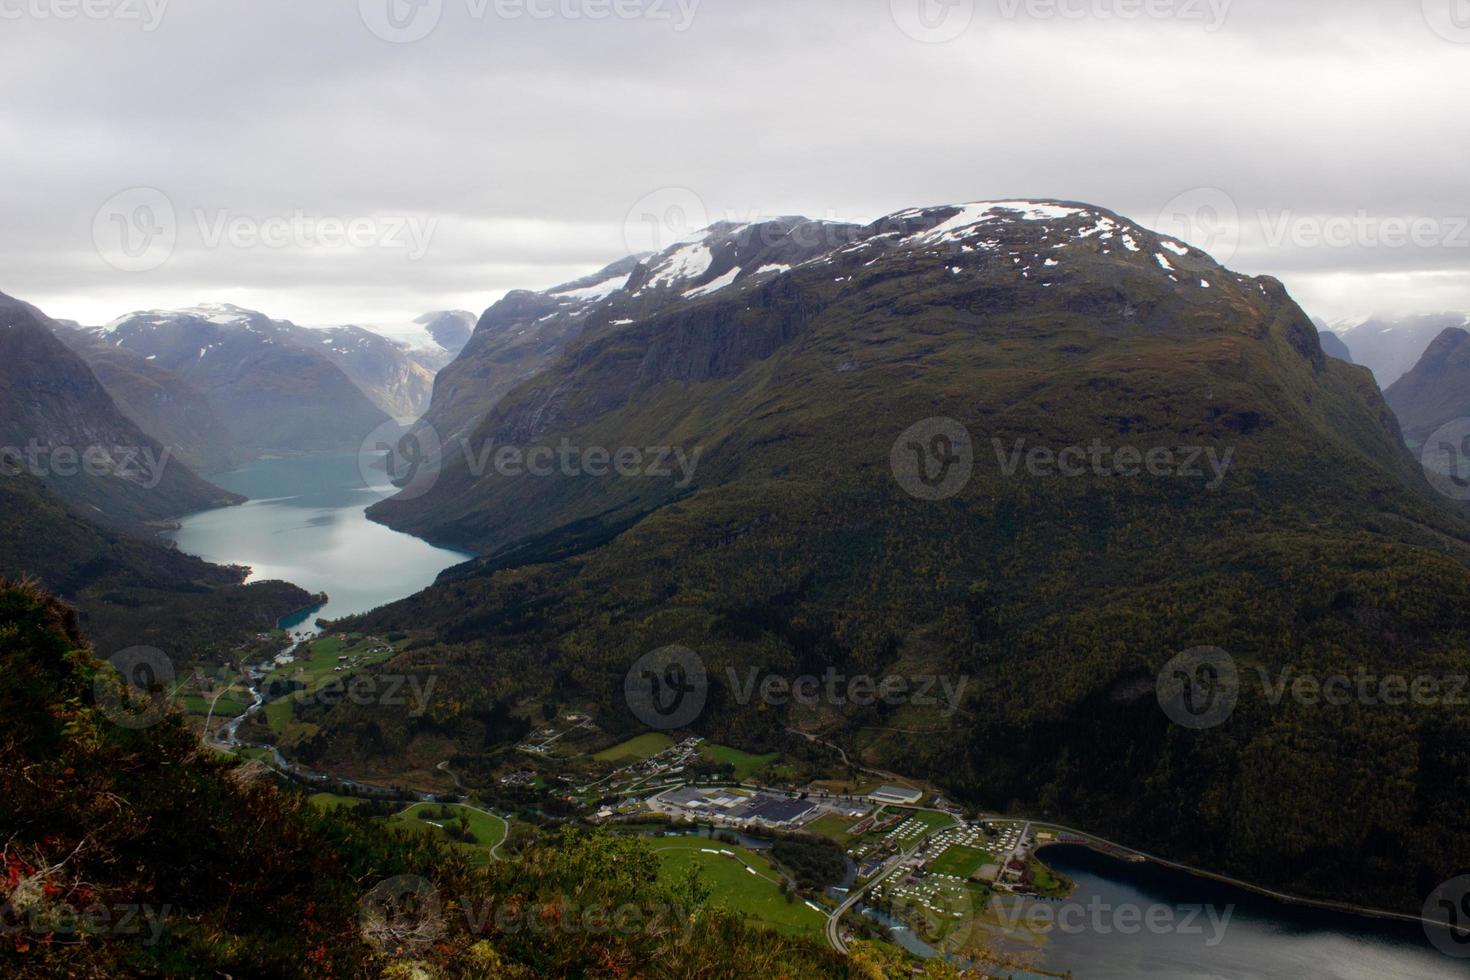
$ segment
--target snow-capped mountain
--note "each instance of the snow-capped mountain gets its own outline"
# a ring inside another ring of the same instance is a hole
[[[355,451],[365,437],[390,417],[352,379],[349,369],[369,342],[356,334],[330,334],[313,331],[236,306],[211,304],[180,310],[153,310],[120,317],[96,331],[99,340],[129,351],[186,380],[209,398],[243,456],[272,452]],[[399,350],[383,340],[383,347]]]
[[[63,325],[55,325],[37,308],[0,293],[0,443],[10,447],[39,447],[45,452],[24,460],[14,454],[6,458],[6,482],[32,474],[60,499],[87,520],[140,535],[150,534],[150,524],[241,499],[205,482],[122,410],[83,359],[58,338]],[[71,463],[61,462],[63,451],[71,453]],[[88,465],[80,465],[79,456],[92,459]]]
[[[787,217],[753,223],[721,222],[654,255],[631,255],[583,278],[540,291],[514,290],[486,311],[459,357],[438,375],[433,401],[422,422],[433,426],[442,440],[465,434],[513,386],[533,374],[584,333],[627,326],[673,304],[714,294],[741,283],[770,279],[851,240],[860,226]]]
[[[179,310],[158,310],[129,314],[101,328],[98,334],[115,345],[126,347],[171,369],[199,373],[227,347],[249,342],[263,349],[272,345],[294,348],[331,361],[382,412],[399,419],[417,418],[428,405],[436,371],[451,359],[462,336],[467,336],[466,315],[451,311],[424,315],[393,337],[357,325],[305,327],[230,304],[207,304]]]
[[[802,361],[805,384],[825,369],[859,380],[870,362],[889,359],[899,336],[916,343],[950,329],[987,332],[1001,347],[994,357],[1020,358],[1019,352],[1077,331],[1137,339],[1143,350],[1185,333],[1199,341],[1220,334],[1246,310],[1291,304],[1277,281],[1241,275],[1220,266],[1209,254],[1098,207],[1058,201],[995,201],[903,210],[864,227],[788,218],[753,224],[720,223],[651,257],[626,259],[586,278],[539,292],[513,292],[487,311],[458,361],[439,375],[432,405],[422,420],[446,446],[532,445],[582,426],[615,426],[625,408],[657,391],[677,406],[658,423],[687,418],[691,428],[710,411],[693,394],[737,375],[776,399],[793,396],[783,381],[759,378],[752,366],[780,355]],[[374,516],[393,526],[445,540],[466,540],[486,550],[536,525],[538,511],[575,521],[593,513],[559,511],[554,497],[496,484],[494,493],[529,493],[512,512],[485,503],[493,477],[468,471],[467,454],[454,447],[445,452],[445,468],[430,493],[376,505]],[[1270,326],[1270,333],[1315,372],[1331,369],[1310,321],[1292,316]],[[637,498],[613,500],[585,491],[578,505],[604,516],[651,505],[644,487],[614,483]],[[1056,369],[1086,357],[1092,346],[1063,342]],[[1232,424],[1228,405],[1210,409],[1215,426]],[[839,343],[812,324],[830,323]],[[1013,320],[1026,322],[1010,336],[1004,327]],[[1022,357],[1011,369],[1037,370]]]

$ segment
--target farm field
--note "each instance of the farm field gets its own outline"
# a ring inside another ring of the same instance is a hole
[[[672,737],[662,733],[645,733],[595,754],[593,758],[597,761],[618,764],[625,764],[642,761],[674,745]]]
[[[752,754],[731,747],[706,743],[701,748],[701,752],[706,758],[718,763],[728,764],[734,767],[736,779],[743,782],[751,779],[754,775],[767,767],[779,758],[779,753],[774,752],[761,755]]]
[[[312,793],[308,798],[308,803],[321,809],[353,808],[366,801],[362,799],[328,792]]]
[[[961,845],[956,845],[948,848],[940,855],[926,866],[926,870],[934,873],[945,874],[966,879],[973,875],[983,865],[998,861],[986,851]]]
[[[658,838],[653,846],[661,861],[660,880],[667,882],[679,881],[689,867],[698,867],[704,884],[710,889],[709,903],[713,906],[722,906],[788,934],[820,939],[824,934],[826,915],[814,910],[794,894],[789,902],[776,883],[782,877],[763,856],[740,847],[703,837]],[[704,853],[708,850],[730,850],[735,856]],[[747,866],[754,868],[762,877],[747,871]]]

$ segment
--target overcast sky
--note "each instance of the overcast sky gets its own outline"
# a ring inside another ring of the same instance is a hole
[[[1237,270],[1278,275],[1309,312],[1331,318],[1386,312],[1470,310],[1470,3],[1460,0],[468,0],[0,0],[0,127],[3,209],[0,288],[59,316],[96,324],[133,310],[230,301],[302,323],[393,323],[440,307],[480,311],[509,289],[548,287],[675,236],[686,222],[792,214],[865,221],[911,205],[1021,197],[1083,199],[1196,241]]]

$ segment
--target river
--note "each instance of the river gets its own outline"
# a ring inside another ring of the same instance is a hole
[[[240,469],[212,478],[215,484],[250,498],[244,505],[210,510],[184,518],[171,536],[181,550],[217,563],[248,565],[253,570],[249,580],[287,580],[313,593],[327,593],[326,605],[299,613],[279,625],[296,633],[315,634],[315,621],[364,612],[412,594],[432,584],[440,572],[473,556],[466,553],[439,547],[367,520],[364,509],[394,492],[385,478],[365,480],[356,454],[262,459]]]

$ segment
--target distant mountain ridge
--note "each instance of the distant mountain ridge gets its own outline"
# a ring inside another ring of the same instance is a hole
[[[146,536],[153,525],[196,511],[239,501],[237,496],[205,482],[121,410],[83,359],[57,337],[47,317],[34,307],[0,293],[0,440],[9,452],[29,454],[36,447],[35,457],[6,459],[5,466],[21,466],[71,508],[108,527]]]
[[[1386,391],[1413,367],[1431,343],[1447,329],[1470,327],[1470,315],[1454,312],[1401,316],[1375,315],[1355,325],[1337,328],[1336,333],[1351,351],[1356,362],[1369,367],[1377,378],[1380,388]]]
[[[120,346],[109,345],[97,332],[52,320],[53,332],[85,361],[125,415],[137,423],[140,428],[174,450],[190,468],[205,475],[229,470],[237,463],[232,437],[207,396],[193,385],[149,359]]]
[[[1417,446],[1448,422],[1470,418],[1470,331],[1453,326],[1440,334],[1430,345],[1416,365],[1385,392],[1385,398],[1397,416],[1407,439]]]
[[[95,331],[101,340],[154,362],[200,389],[211,401],[241,455],[284,452],[355,452],[371,431],[390,420],[390,414],[372,401],[348,372],[367,371],[373,355],[392,345],[349,329],[336,335],[312,332],[285,321],[276,321],[258,312],[225,304],[175,311],[153,311],[126,315]]]

